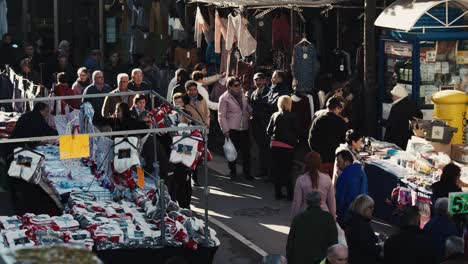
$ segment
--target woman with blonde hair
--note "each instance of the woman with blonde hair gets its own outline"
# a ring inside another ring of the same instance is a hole
[[[362,195],[357,196],[350,206],[348,214],[348,218],[345,224],[345,228],[344,228],[349,249],[349,263],[379,263],[379,256],[382,249],[378,244],[378,239],[372,228],[371,223],[374,207],[374,201],[370,196],[362,194]]]
[[[267,128],[267,135],[271,141],[270,145],[271,151],[272,166],[271,170],[273,179],[275,183],[275,199],[280,200],[284,198],[281,190],[284,185],[287,189],[287,201],[293,201],[293,184],[291,176],[294,154],[294,150],[298,143],[299,133],[295,115],[291,113],[292,101],[291,97],[287,96],[281,96],[277,101],[278,111],[273,114]]]

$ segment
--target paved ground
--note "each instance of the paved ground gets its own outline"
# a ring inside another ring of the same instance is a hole
[[[228,168],[222,157],[215,155],[214,160],[209,163],[209,176],[208,181],[210,188],[210,195],[208,201],[209,214],[212,220],[211,226],[217,230],[222,230],[217,224],[225,228],[230,232],[222,232],[221,241],[222,245],[217,254],[214,262],[215,264],[228,263],[261,263],[261,256],[269,254],[280,254],[285,255],[285,248],[290,222],[289,214],[291,203],[284,201],[275,201],[273,194],[273,186],[259,179],[252,181],[241,179],[232,182],[228,177]],[[204,204],[203,193],[203,188],[195,188],[192,203],[192,209],[199,213],[203,213]],[[395,231],[393,227],[376,220],[372,222],[375,232],[389,235]],[[204,183],[204,179],[200,176],[200,183]]]

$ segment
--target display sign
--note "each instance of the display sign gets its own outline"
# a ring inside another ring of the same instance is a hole
[[[84,158],[90,157],[90,142],[88,134],[75,134],[73,135],[64,135],[59,137],[59,141],[60,159]]]
[[[412,57],[412,53],[413,49],[412,44],[403,43],[393,42],[385,42],[385,54],[395,55],[405,57]]]
[[[449,193],[449,210],[450,214],[461,214],[468,213],[468,192],[452,192],[454,193]]]
[[[457,59],[456,57],[457,64],[468,64],[468,51],[466,50],[462,50],[464,51],[457,51]]]

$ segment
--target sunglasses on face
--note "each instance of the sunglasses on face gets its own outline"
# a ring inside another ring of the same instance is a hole
[[[232,86],[234,87],[238,87],[242,86],[238,83],[237,83]]]

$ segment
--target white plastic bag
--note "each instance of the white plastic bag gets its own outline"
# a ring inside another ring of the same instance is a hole
[[[226,160],[229,162],[234,162],[237,158],[237,152],[235,147],[230,138],[225,138],[225,142],[223,146],[223,148]]]
[[[338,223],[336,223],[337,230],[338,236],[338,243],[342,245],[347,246],[347,243],[344,230],[342,229]]]

